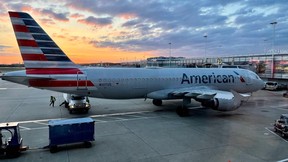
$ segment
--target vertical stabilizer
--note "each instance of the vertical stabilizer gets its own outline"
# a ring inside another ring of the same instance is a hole
[[[13,26],[14,31],[26,70],[26,74],[37,75],[70,74],[81,74],[83,73],[79,70],[79,66],[73,63],[67,56],[48,35],[32,17],[28,13],[20,12],[8,12]]]

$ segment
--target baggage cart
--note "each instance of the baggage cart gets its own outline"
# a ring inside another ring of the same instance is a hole
[[[79,118],[75,119],[54,120],[52,120],[48,121],[49,131],[49,144],[50,152],[52,153],[57,152],[57,149],[58,145],[68,144],[75,143],[84,142],[85,146],[87,147],[91,147],[91,145],[90,141],[94,141],[94,132],[95,130],[94,125],[95,121],[91,118]]]

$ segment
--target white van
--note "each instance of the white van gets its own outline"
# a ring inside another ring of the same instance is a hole
[[[65,107],[68,108],[70,114],[74,112],[75,111],[84,111],[86,114],[88,111],[91,107],[90,103],[89,102],[88,97],[75,95],[71,94],[68,94],[64,93],[63,96],[65,100]]]

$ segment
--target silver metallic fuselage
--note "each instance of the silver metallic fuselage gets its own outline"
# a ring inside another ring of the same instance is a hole
[[[219,90],[228,91],[233,90],[239,93],[247,93],[256,91],[264,87],[264,83],[254,72],[243,69],[199,68],[91,68],[93,67],[85,68],[84,67],[80,69],[85,74],[61,75],[39,75],[35,76],[31,75],[26,75],[25,71],[12,72],[6,73],[2,76],[2,79],[30,86],[29,79],[38,79],[42,81],[50,78],[54,80],[88,80],[92,82],[94,86],[84,86],[80,87],[76,86],[69,86],[59,87],[47,86],[43,87],[39,86],[33,87],[38,88],[51,90],[65,93],[81,95],[99,98],[119,99],[140,98],[144,97],[149,93],[160,90],[167,89],[176,89],[192,87],[199,87],[204,86]]]

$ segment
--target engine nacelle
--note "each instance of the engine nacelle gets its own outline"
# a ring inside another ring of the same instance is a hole
[[[223,111],[231,111],[235,110],[239,108],[242,102],[240,101],[242,100],[235,100],[235,98],[230,99],[214,98],[215,99],[203,101],[201,102],[202,106],[206,107],[211,108],[214,110]]]

